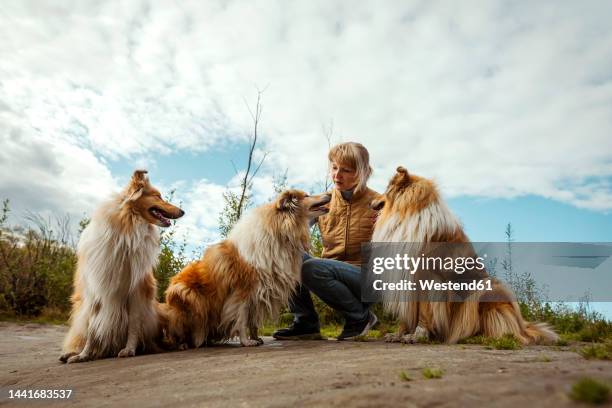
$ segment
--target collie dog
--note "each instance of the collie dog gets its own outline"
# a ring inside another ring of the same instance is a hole
[[[258,328],[265,318],[275,318],[287,301],[299,282],[303,253],[309,249],[309,218],[324,214],[327,210],[324,205],[330,201],[330,195],[308,196],[299,190],[286,190],[275,201],[257,208],[245,214],[234,226],[226,240],[208,247],[201,259],[188,265],[172,279],[166,293],[165,313],[166,339],[169,345],[182,349],[225,341],[237,336],[242,346],[255,346],[264,343],[258,336]]]
[[[95,213],[81,235],[77,250],[78,263],[74,278],[74,289],[72,300],[71,326],[64,343],[60,361],[72,363],[113,356],[125,357],[134,356],[138,347],[151,351],[156,349],[154,341],[160,334],[156,296],[156,281],[152,272],[158,262],[160,234],[157,227],[167,227],[171,225],[170,219],[176,219],[184,215],[184,211],[162,199],[160,192],[151,186],[144,170],[134,171],[130,182],[124,191],[102,205]]]
[[[383,304],[385,309],[399,318],[400,327],[398,333],[386,336],[388,341],[414,342],[419,336],[432,337],[440,341],[452,344],[464,338],[479,334],[489,337],[499,337],[510,333],[524,344],[556,341],[558,337],[547,325],[530,323],[523,319],[513,293],[498,281],[489,277],[484,268],[480,272],[480,278],[487,280],[491,290],[474,290],[462,301],[456,301],[452,294],[443,292],[441,301],[427,301],[409,294],[401,300],[398,291],[383,291]],[[475,253],[460,223],[442,200],[434,183],[427,179],[411,174],[403,167],[398,167],[384,194],[371,203],[372,208],[380,210],[373,235],[372,242],[407,242],[408,255],[415,257],[430,252],[435,243],[453,243],[455,250],[453,256],[476,257]],[[411,280],[432,276],[436,273],[420,270],[416,275],[401,270],[393,272],[392,281]]]

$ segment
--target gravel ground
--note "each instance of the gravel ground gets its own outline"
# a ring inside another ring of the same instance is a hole
[[[379,341],[364,342],[310,341],[278,341],[266,337],[264,346],[247,348],[234,344],[191,350],[121,359],[114,358],[78,364],[66,365],[59,362],[60,346],[67,327],[49,325],[0,323],[0,406],[120,406],[243,407],[331,406],[347,407],[414,406],[423,407],[442,406],[559,407],[576,405],[566,396],[572,383],[584,375],[612,383],[612,361],[587,361],[567,348],[535,346],[513,351],[489,350],[479,345],[411,345],[389,344]],[[69,389],[73,391],[70,399],[59,401],[9,400],[9,391],[24,389]],[[442,379],[424,379],[422,370],[428,367],[440,368],[445,371]],[[403,370],[412,381],[399,379]]]

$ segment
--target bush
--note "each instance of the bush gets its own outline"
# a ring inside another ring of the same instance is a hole
[[[405,371],[401,371],[399,375],[399,377],[402,381],[406,381],[407,382],[412,381],[412,379]]]
[[[526,319],[532,321],[542,321],[547,322],[554,326],[555,330],[563,336],[564,340],[571,340],[591,342],[598,342],[612,338],[612,322],[608,321],[604,316],[596,312],[589,311],[588,302],[584,301],[579,304],[578,308],[573,309],[566,305],[561,303],[554,304],[544,303],[529,308],[521,304],[521,311]]]
[[[180,272],[187,262],[185,255],[186,242],[184,240],[179,244],[174,240],[175,232],[174,225],[175,221],[173,221],[173,226],[168,230],[163,230],[161,234],[160,241],[161,249],[158,266],[154,269],[154,275],[157,281],[157,295],[158,301],[163,302],[165,298],[165,292],[173,276]]]
[[[569,393],[570,398],[576,401],[585,402],[593,404],[603,404],[608,400],[610,389],[607,385],[590,378],[583,378],[575,383],[572,387],[570,394]]]
[[[441,379],[444,373],[443,369],[426,367],[427,368],[424,368],[422,372],[423,376],[427,379]]]
[[[486,343],[488,346],[498,350],[514,350],[522,348],[521,344],[512,334],[507,334],[501,337],[488,339]]]
[[[30,227],[26,228],[6,226],[9,212],[9,202],[5,199],[0,218],[0,290],[0,305],[2,312],[21,316],[39,316],[45,307],[65,312],[71,307],[69,299],[72,289],[72,278],[76,263],[76,255],[70,229],[69,217],[57,218],[53,221],[32,214],[27,217]]]
[[[582,349],[578,352],[586,359],[593,359],[608,360],[612,360],[612,343],[607,343],[603,344],[593,344]]]

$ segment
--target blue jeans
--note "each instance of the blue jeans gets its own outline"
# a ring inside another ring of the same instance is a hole
[[[361,303],[361,282],[360,278],[361,268],[344,262],[328,259],[314,258],[305,253],[301,272],[302,284],[300,284],[289,302],[289,309],[294,315],[294,324],[319,329],[319,318],[313,304],[310,292],[315,294],[328,305],[342,314],[347,322],[364,321],[368,316],[369,303]]]

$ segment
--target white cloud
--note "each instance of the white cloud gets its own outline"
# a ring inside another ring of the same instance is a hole
[[[224,205],[223,194],[226,190],[225,187],[211,182],[205,179],[203,179],[176,190],[176,194],[174,200],[174,204],[182,203],[181,206],[186,212],[186,216],[178,220],[176,224],[176,236],[180,242],[185,239],[191,247],[202,247],[220,239],[218,228],[218,219]]]
[[[6,39],[0,46],[0,104],[23,118],[17,129],[24,134],[34,128],[65,155],[71,149],[93,166],[104,165],[100,158],[151,156],[175,150],[204,150],[245,139],[252,125],[243,100],[253,101],[255,86],[264,87],[261,149],[269,152],[257,185],[260,200],[270,191],[271,174],[288,168],[291,185],[318,185],[325,174],[327,144],[321,128],[334,119],[334,141],[355,140],[367,145],[376,171],[371,185],[380,190],[399,163],[422,175],[435,178],[449,196],[511,197],[535,194],[581,207],[606,211],[612,209],[612,122],[612,57],[612,27],[608,21],[610,6],[604,2],[509,3],[500,1],[464,2],[386,2],[384,8],[373,2],[181,2],[177,3],[111,2],[48,3],[17,1],[4,5],[0,23]],[[213,229],[222,187],[203,180],[186,193],[198,225]],[[57,188],[73,188],[82,179],[58,172],[68,179]],[[12,182],[30,183],[17,174]],[[195,204],[208,201],[206,209]]]
[[[62,216],[69,213],[75,223],[104,199],[119,188],[107,167],[90,151],[60,139],[46,138],[42,132],[28,129],[8,112],[0,112],[0,130],[3,142],[0,151],[0,187],[2,199],[10,198],[10,206],[16,217],[15,221],[23,216],[26,210],[46,216]]]

